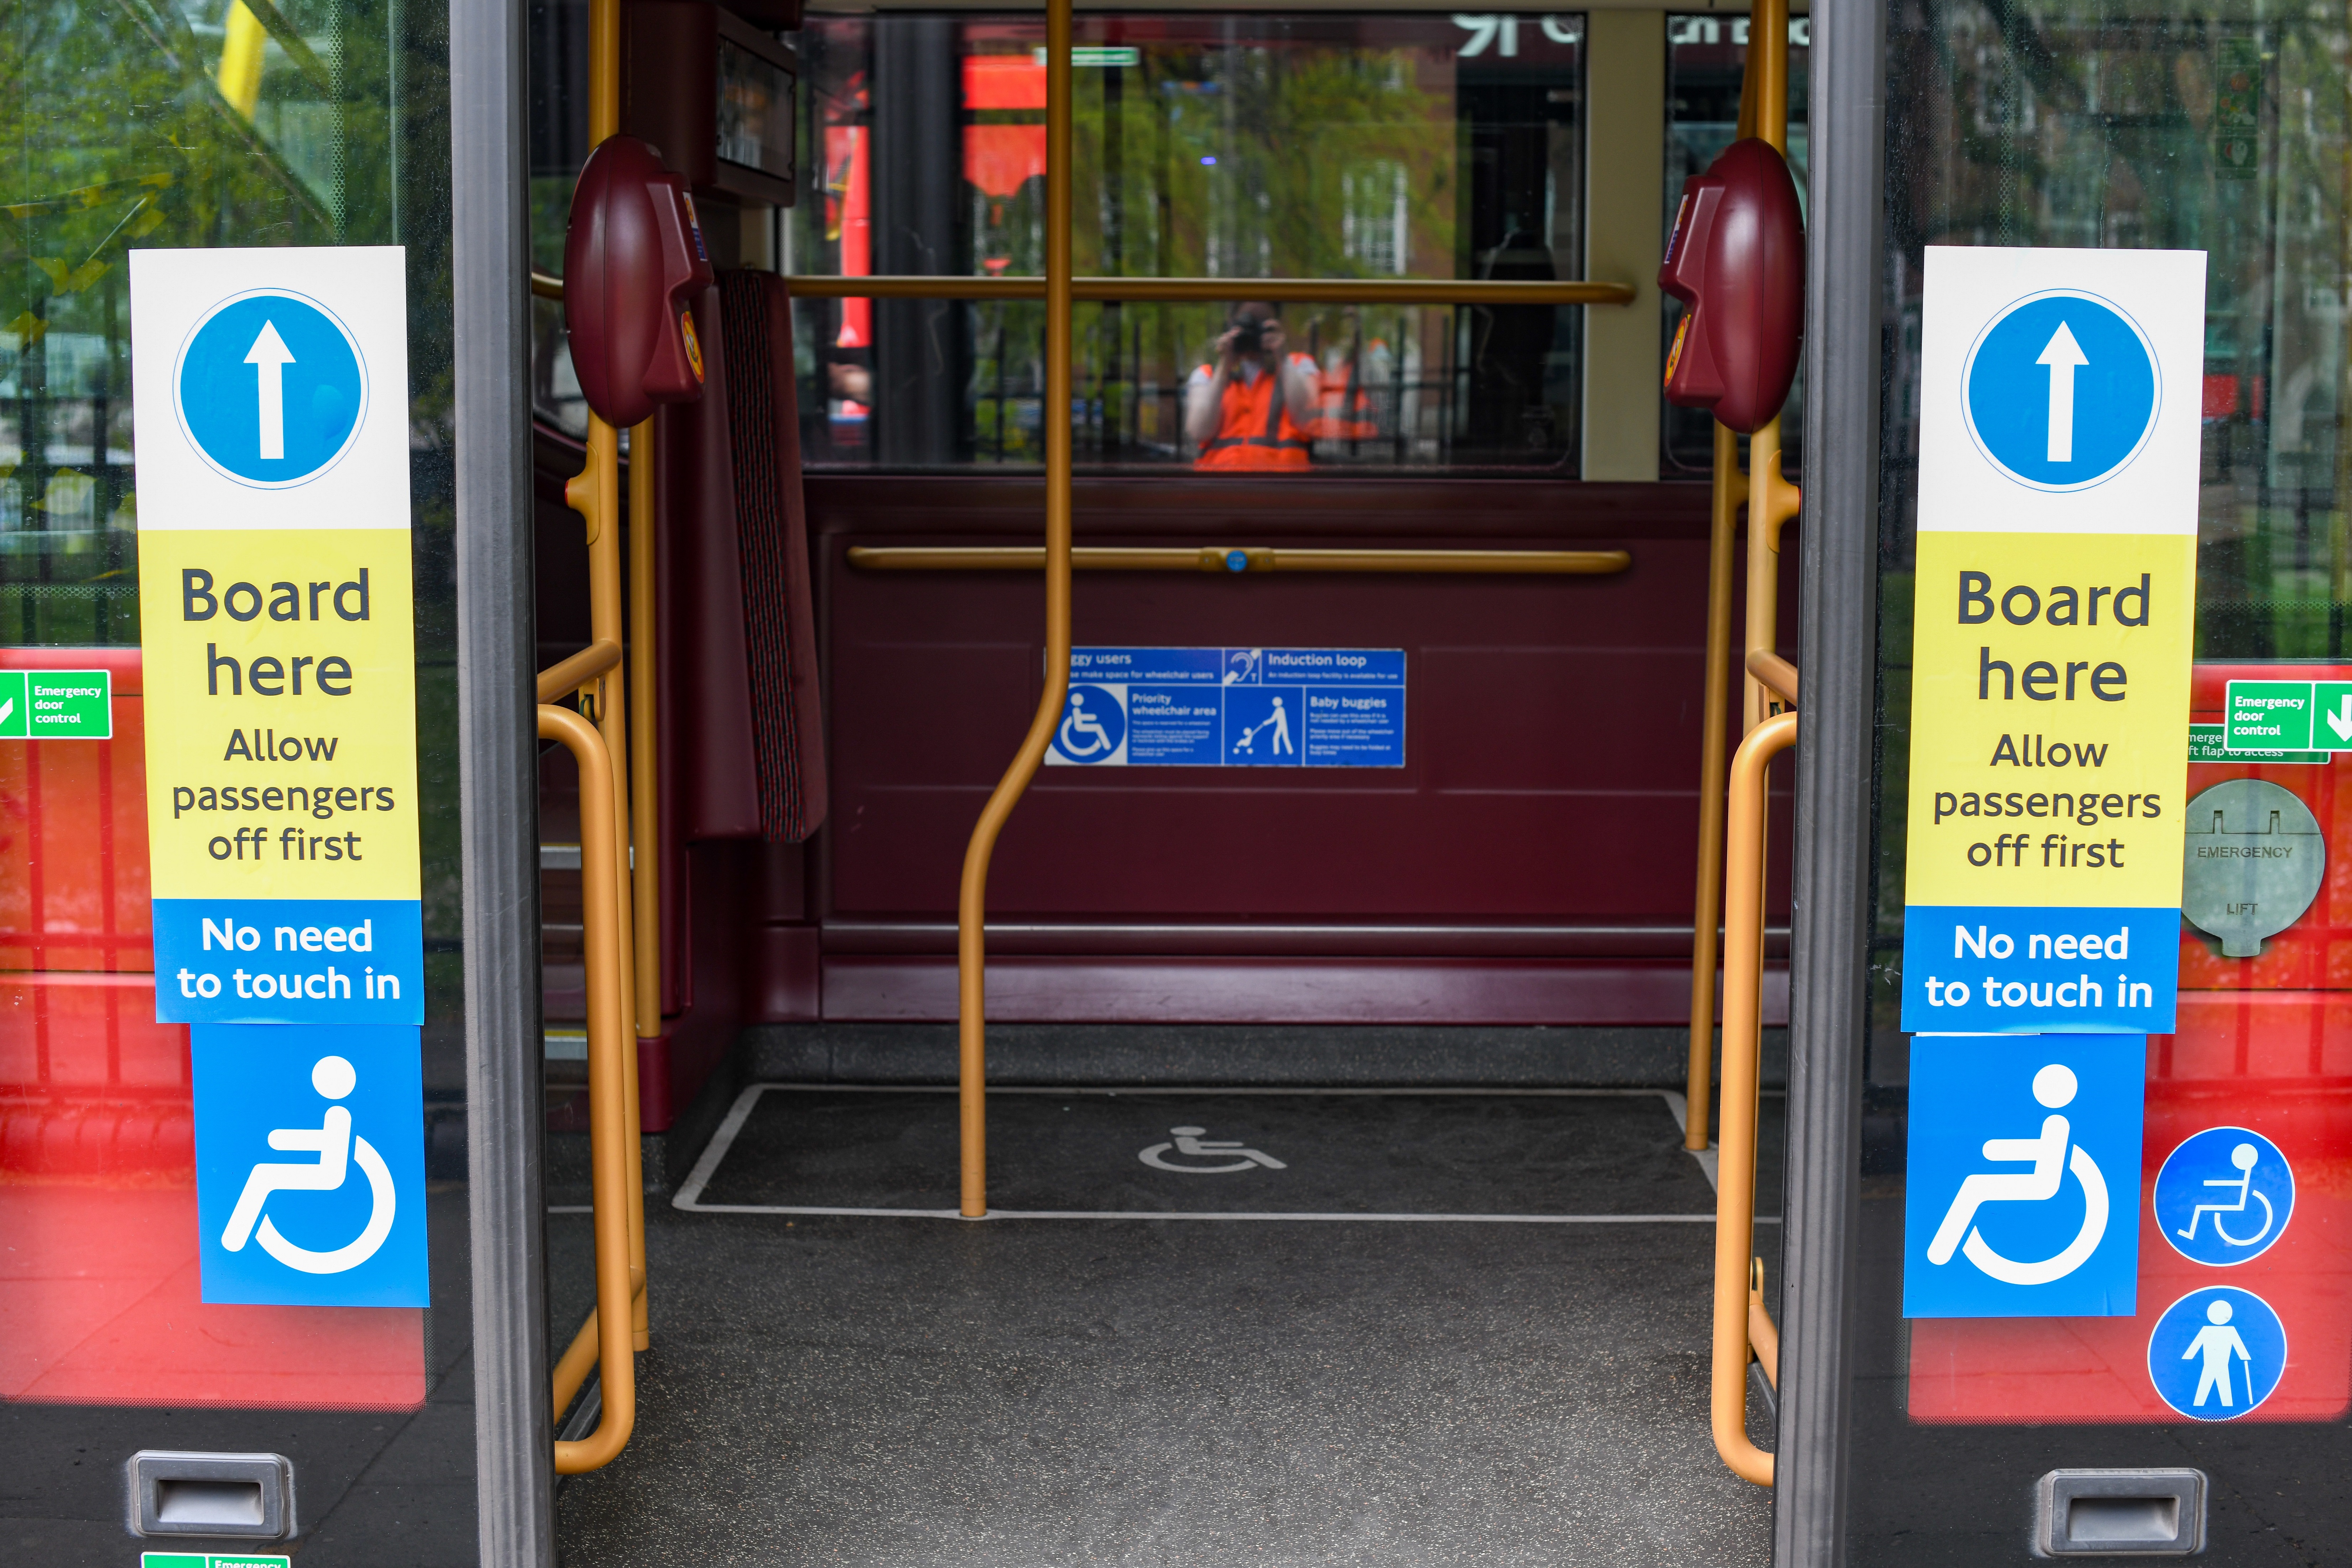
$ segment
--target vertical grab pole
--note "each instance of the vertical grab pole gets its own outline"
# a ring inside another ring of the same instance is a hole
[[[1685,1112],[1685,1148],[1703,1152],[1709,1145],[1712,1067],[1723,901],[1725,757],[1729,701],[1732,585],[1739,511],[1749,497],[1748,476],[1739,465],[1738,434],[1717,422],[1713,427],[1712,497],[1703,717],[1699,833]],[[1735,135],[1743,139],[1756,133],[1760,55],[1752,25]]]
[[[566,503],[584,517],[589,552],[592,639],[621,644],[624,637],[619,526],[620,513],[618,432],[591,411],[588,421],[587,460],[582,472],[566,484]],[[627,1075],[625,1089],[630,1194],[627,1202],[633,1265],[643,1275],[642,1157],[636,1057],[633,910],[622,884],[615,884]],[[625,672],[617,666],[600,676],[593,691],[595,722],[606,747],[615,805],[609,827],[621,869],[629,864],[628,721]],[[590,0],[589,141],[593,148],[619,131],[620,0]],[[640,1333],[638,1349],[647,1343]]]
[[[1747,496],[1747,478],[1738,466],[1736,434],[1719,423],[1714,425],[1714,456],[1703,716],[1699,834],[1685,1117],[1685,1147],[1697,1152],[1709,1146],[1710,1095],[1722,910],[1727,727],[1729,702],[1732,589],[1738,511]]]
[[[985,999],[985,893],[990,861],[1002,829],[1041,764],[1066,699],[1071,641],[1071,0],[1047,0],[1047,165],[1045,263],[1045,547],[1046,646],[1044,692],[1024,743],[980,815],[967,849],[959,896],[959,1036],[961,1215],[973,1219],[986,1216]]]
[[[1751,1341],[1749,1308],[1754,1224],[1763,940],[1766,798],[1772,758],[1795,741],[1798,716],[1785,713],[1768,717],[1750,733],[1734,757],[1730,770],[1727,840],[1723,1075],[1711,1353],[1711,1427],[1717,1452],[1733,1473],[1759,1485],[1773,1484],[1775,1458],[1753,1446],[1746,1433],[1748,1365]]]
[[[632,1013],[628,1031],[627,1112],[632,1260],[638,1280],[646,1280],[639,1041],[661,1033],[658,958],[658,930],[654,663],[656,481],[655,423],[650,417],[631,428],[629,483],[629,582],[627,624],[627,711],[618,714],[624,744],[634,728],[636,745],[614,756],[626,785],[619,799],[625,819],[617,824],[626,853],[620,863],[627,997]],[[649,1291],[641,1288],[635,1298],[633,1326],[635,1349],[649,1348]]]
[[[1782,476],[1781,418],[1778,415],[1750,437],[1748,487],[1749,549],[1745,644],[1748,653],[1776,653],[1780,533],[1801,507],[1801,493]],[[1754,88],[1752,132],[1785,156],[1787,146],[1789,52],[1788,0],[1756,0],[1750,16],[1748,79]],[[1743,731],[1750,731],[1774,710],[1774,695],[1751,674],[1744,675]]]

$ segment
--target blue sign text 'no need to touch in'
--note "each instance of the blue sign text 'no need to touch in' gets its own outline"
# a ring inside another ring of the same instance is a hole
[[[1134,766],[1397,768],[1404,764],[1406,658],[1402,650],[1241,648],[1076,648],[1071,653],[1071,687],[1046,761],[1062,766]]]

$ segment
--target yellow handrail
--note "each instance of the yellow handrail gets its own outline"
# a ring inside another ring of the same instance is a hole
[[[1241,575],[1277,571],[1607,575],[1628,570],[1633,557],[1624,550],[1392,549],[1297,549],[1265,547],[1077,547],[1071,550],[1071,567],[1082,570],[1192,571]],[[1042,547],[852,547],[845,552],[849,565],[869,570],[1038,570],[1045,565],[1046,552]]]
[[[1788,660],[1776,653],[1762,650],[1753,650],[1747,656],[1746,668],[1751,677],[1767,688],[1773,697],[1790,707],[1798,706],[1799,675],[1795,666]]]
[[[1603,281],[1287,278],[1252,279],[1091,277],[1070,279],[1072,299],[1089,302],[1222,302],[1264,296],[1292,302],[1407,305],[1632,305],[1637,295],[1632,285]],[[790,294],[803,298],[870,298],[1019,301],[1046,298],[1046,278],[942,275],[792,275],[786,279]],[[563,298],[563,279],[534,267],[530,277],[532,294],[557,301]]]
[[[1801,510],[1801,493],[1782,476],[1781,421],[1778,416],[1749,437],[1748,470],[1739,468],[1738,435],[1720,424],[1715,426],[1707,643],[1703,713],[1701,800],[1686,1101],[1686,1148],[1706,1147],[1721,905],[1717,873],[1722,862],[1721,789],[1727,707],[1732,556],[1739,507],[1746,506],[1749,540],[1744,623],[1742,731],[1750,731],[1774,709],[1777,692],[1756,673],[1758,653],[1788,670],[1776,653],[1780,544],[1782,528]],[[1751,12],[1748,63],[1736,133],[1762,139],[1785,155],[1787,142],[1788,0],[1758,0]],[[1793,670],[1787,698],[1793,703]]]
[[[629,756],[634,946],[635,1032],[640,1040],[655,1040],[663,1032],[660,994],[656,645],[656,532],[657,511],[655,422],[650,418],[633,427],[629,475],[629,594],[628,632],[630,720],[636,742]]]
[[[985,1007],[985,896],[988,868],[1001,830],[1040,765],[1066,697],[1070,664],[1072,546],[1071,408],[1071,0],[1047,0],[1045,317],[1045,410],[1057,411],[1044,421],[1046,483],[1044,555],[1046,621],[1045,685],[1026,737],[976,822],[964,861],[959,897],[960,1210],[968,1218],[986,1216]]]
[[[629,1038],[621,985],[625,969],[615,915],[621,907],[612,769],[603,739],[585,719],[567,709],[543,705],[538,707],[538,735],[565,745],[578,767],[582,826],[583,934],[588,1001],[589,1098],[597,1311],[593,1324],[628,1324],[642,1296],[643,1270],[634,1254],[626,1186],[633,1179],[628,1156],[636,1139],[628,1116]],[[618,1454],[633,1430],[635,1412],[633,1334],[590,1329],[602,1373],[602,1411],[597,1427],[585,1440],[555,1443],[557,1473],[576,1474],[602,1467]],[[579,1358],[568,1353],[557,1375],[556,1406],[559,1416],[586,1375]],[[565,1369],[572,1372],[569,1390],[563,1386]]]
[[[1217,303],[1267,298],[1285,302],[1375,305],[1631,305],[1637,295],[1631,284],[1592,281],[1087,277],[1067,279],[1069,297],[1076,301],[1133,303]],[[803,298],[884,298],[985,300],[1033,300],[1049,298],[1047,278],[929,275],[793,275],[787,281],[792,295]]]
[[[611,641],[599,641],[540,673],[537,678],[537,701],[542,704],[554,703],[569,693],[592,685],[599,676],[620,664],[624,651]]]
[[[1725,1464],[1741,1478],[1763,1486],[1773,1484],[1774,1457],[1754,1447],[1746,1433],[1747,1367],[1751,1342],[1751,1303],[1765,886],[1765,806],[1771,760],[1796,739],[1798,716],[1781,713],[1761,722],[1732,758],[1727,799],[1723,1022],[1723,1078],[1720,1113],[1710,1402],[1714,1442]],[[1777,1336],[1771,1345],[1777,1380]]]

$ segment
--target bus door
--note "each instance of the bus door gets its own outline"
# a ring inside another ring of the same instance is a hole
[[[1815,453],[1806,525],[1826,553],[1809,561],[1796,884],[1829,913],[1798,936],[1778,1542],[1784,1561],[1887,1564],[2200,1555],[2232,1564],[2331,1561],[2352,1531],[2341,1486],[2352,1394],[2344,1186],[2352,1145],[2346,768],[2352,748],[2347,624],[2346,267],[2342,16],[2330,10],[2186,21],[2147,5],[2087,17],[1949,5],[1816,10],[1811,416],[1878,430],[1875,461]],[[1839,110],[1883,72],[1883,117]]]
[[[463,5],[168,2],[14,8],[0,24],[0,90],[26,135],[0,178],[10,247],[0,294],[0,1420],[10,1474],[0,1553],[22,1563],[469,1562],[490,1535],[529,1542],[551,1436],[536,1322],[510,1307],[536,1298],[535,1028],[518,919],[486,936],[481,904],[530,911],[525,668],[502,643],[529,632],[513,557],[512,445],[489,432],[521,430],[520,256],[499,256],[520,183],[499,157],[515,106],[504,27]],[[485,962],[511,983],[469,993]],[[460,172],[452,142],[487,152]]]

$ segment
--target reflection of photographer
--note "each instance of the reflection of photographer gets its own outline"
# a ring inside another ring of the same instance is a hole
[[[1200,365],[1188,381],[1185,397],[1185,434],[1201,448],[1195,467],[1205,470],[1304,470],[1309,465],[1308,438],[1298,420],[1314,420],[1319,409],[1319,379],[1310,355],[1283,353],[1286,338],[1273,305],[1252,301],[1235,307],[1214,346],[1215,363]]]

